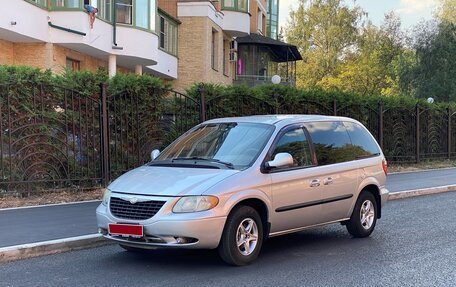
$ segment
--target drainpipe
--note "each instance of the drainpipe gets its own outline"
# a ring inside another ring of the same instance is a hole
[[[114,0],[113,3],[113,9],[112,14],[113,20],[112,18],[113,32],[113,44],[116,48],[117,47],[116,36],[116,17],[117,13],[116,12],[117,4],[117,0]]]

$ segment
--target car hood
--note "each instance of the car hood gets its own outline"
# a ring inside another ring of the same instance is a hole
[[[208,189],[219,182],[239,172],[238,170],[214,169],[192,168],[170,167],[142,166],[126,173],[110,184],[108,188],[114,192],[119,192],[137,194],[164,196],[200,195]]]

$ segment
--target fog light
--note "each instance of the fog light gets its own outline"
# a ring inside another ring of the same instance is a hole
[[[176,243],[179,244],[183,244],[187,243],[187,239],[182,237],[177,237],[176,239]]]

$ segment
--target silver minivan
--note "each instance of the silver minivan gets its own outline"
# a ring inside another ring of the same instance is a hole
[[[384,155],[373,137],[363,125],[351,118],[307,115],[268,115],[209,120],[189,130],[161,152],[153,150],[152,161],[121,176],[109,185],[96,212],[99,232],[105,237],[118,243],[129,252],[160,247],[217,249],[222,259],[231,265],[244,265],[253,261],[258,255],[265,239],[317,226],[339,222],[346,226],[349,233],[355,237],[366,237],[372,233],[388,196],[388,191],[385,187],[387,169]]]

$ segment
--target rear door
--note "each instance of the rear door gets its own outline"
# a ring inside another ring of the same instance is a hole
[[[328,121],[326,122],[318,122],[306,123],[305,127],[310,135],[311,140],[315,151],[317,163],[317,167],[313,168],[318,174],[318,179],[321,183],[320,194],[321,222],[328,222],[343,219],[349,217],[350,208],[357,197],[358,179],[359,168],[358,164],[355,160],[355,152],[346,128],[341,121]]]

